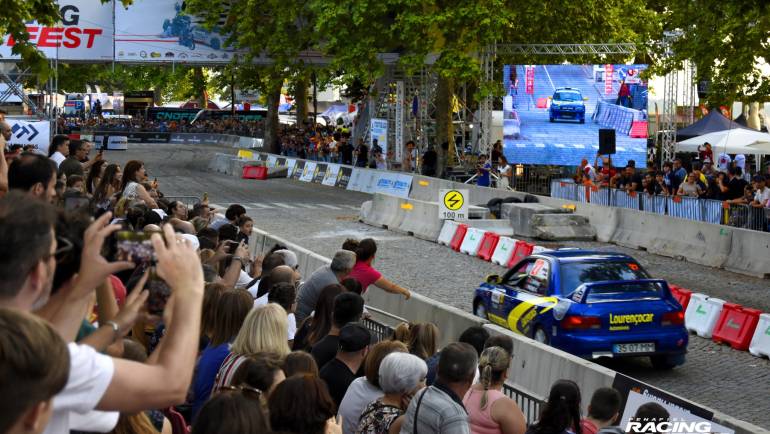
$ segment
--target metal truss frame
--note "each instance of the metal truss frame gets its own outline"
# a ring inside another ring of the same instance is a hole
[[[496,44],[494,49],[498,54],[505,55],[611,55],[631,55],[637,52],[637,45],[633,43],[598,43],[594,44]]]

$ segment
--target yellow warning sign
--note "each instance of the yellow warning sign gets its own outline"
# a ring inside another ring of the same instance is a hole
[[[443,201],[446,208],[452,211],[456,211],[462,208],[465,201],[464,197],[462,193],[456,190],[451,190],[444,194]]]
[[[468,219],[468,205],[469,201],[468,190],[445,189],[441,189],[438,196],[439,206],[439,219],[460,220],[464,220]]]

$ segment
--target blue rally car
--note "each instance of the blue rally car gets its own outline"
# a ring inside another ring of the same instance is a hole
[[[474,314],[511,330],[578,356],[590,359],[602,357],[650,357],[654,368],[669,369],[684,363],[688,340],[688,333],[684,326],[684,313],[681,305],[674,299],[666,282],[659,279],[651,279],[645,270],[631,257],[622,254],[574,249],[563,249],[543,252],[526,258],[516,264],[502,276],[492,275],[475,291],[473,302]]]
[[[585,122],[586,113],[585,100],[580,90],[576,88],[565,87],[561,87],[556,89],[552,97],[549,112],[549,121],[552,122],[559,119],[564,119],[577,120],[581,124]]]

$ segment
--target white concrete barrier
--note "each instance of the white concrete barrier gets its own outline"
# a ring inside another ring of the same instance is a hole
[[[768,278],[770,275],[770,233],[754,231],[746,229],[730,228],[722,227],[721,230],[731,234],[731,241],[730,252],[725,261],[725,268],[729,270],[762,278]]]
[[[439,236],[443,225],[443,220],[439,219],[438,214],[439,211],[437,203],[406,199],[400,199],[400,213],[404,215],[394,230],[406,233],[418,238],[430,241],[435,242]]]
[[[441,245],[449,246],[454,235],[460,223],[452,220],[445,220],[440,233],[437,239],[437,243]]]
[[[541,399],[545,399],[553,382],[560,378],[570,379],[576,382],[585,395],[590,395],[597,387],[611,387],[615,376],[615,372],[589,361],[576,357],[489,323],[468,313],[413,292],[411,300],[376,289],[368,290],[364,297],[368,305],[412,322],[432,322],[440,329],[439,342],[442,347],[451,342],[455,342],[460,334],[470,326],[484,326],[490,333],[503,334],[512,337],[514,345],[514,355],[507,383],[516,389]],[[285,245],[297,254],[301,273],[306,277],[319,267],[330,264],[331,260],[286,240],[255,228],[250,243],[253,253],[262,253],[277,243]],[[704,411],[712,412],[714,421],[735,430],[735,434],[768,434],[768,430],[750,424],[705,407],[701,406]],[[759,321],[767,327],[770,319],[764,314],[765,322]],[[585,399],[582,404],[584,413],[589,400]]]
[[[471,228],[469,227],[464,238],[462,243],[460,247],[460,252],[473,256],[477,255],[480,244],[486,231],[476,228]]]
[[[515,249],[515,245],[518,240],[508,237],[500,237],[490,262],[506,267],[511,258],[513,254]]]
[[[749,352],[753,355],[759,357],[770,357],[770,314],[764,313],[760,315],[759,321],[749,347]]]
[[[685,326],[687,330],[704,338],[711,338],[713,330],[723,309],[724,301],[720,299],[711,297],[698,293],[693,293],[685,313]]]

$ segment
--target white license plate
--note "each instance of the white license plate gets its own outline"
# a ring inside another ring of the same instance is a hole
[[[620,354],[647,353],[651,353],[655,352],[655,343],[628,343],[624,344],[613,344],[613,353]]]

